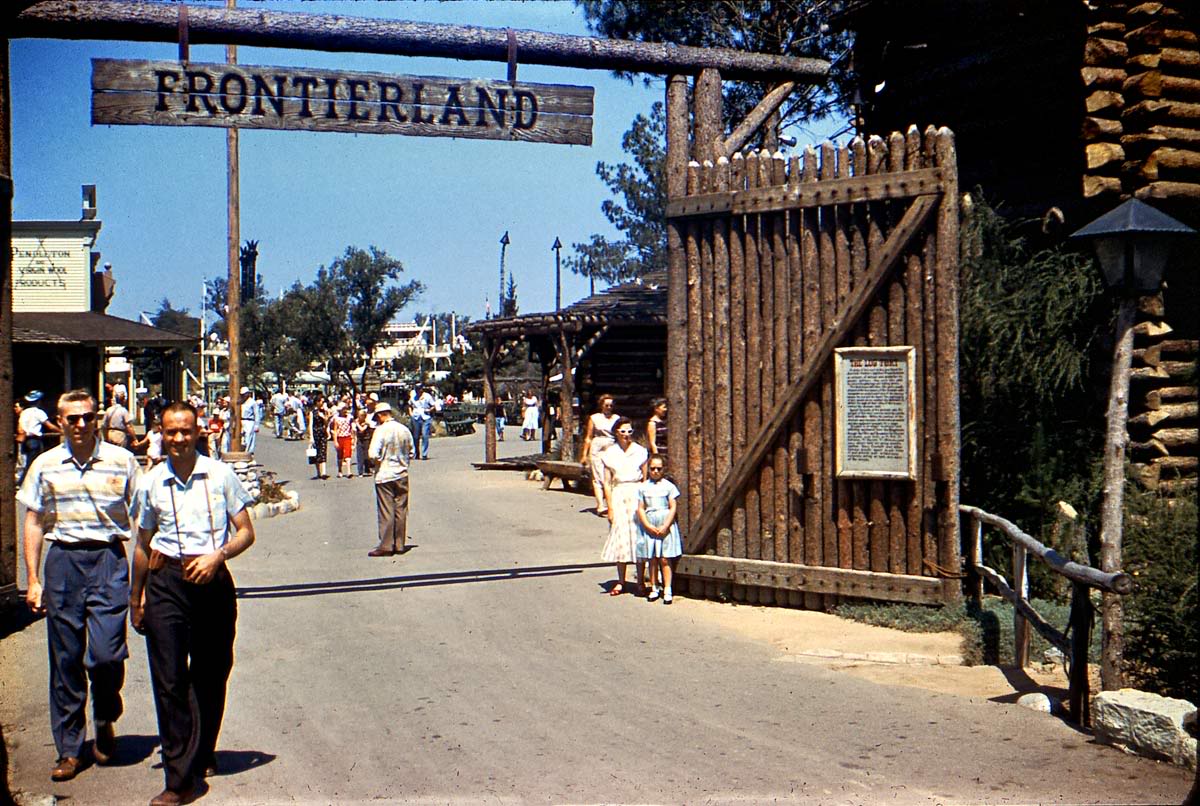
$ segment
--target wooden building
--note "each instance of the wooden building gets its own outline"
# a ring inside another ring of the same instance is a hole
[[[604,393],[613,394],[617,411],[642,425],[649,416],[650,400],[664,395],[665,378],[667,277],[664,273],[617,285],[575,303],[559,311],[477,321],[468,326],[468,331],[484,337],[484,396],[489,408],[485,461],[495,462],[495,435],[492,405],[496,399],[495,368],[499,357],[513,349],[525,349],[542,367],[541,400],[571,401],[571,407],[558,406],[563,429],[562,456],[571,457],[577,452],[582,422],[595,408],[596,397]],[[547,407],[543,406],[543,435],[550,435]],[[561,374],[558,388],[551,390],[549,378]],[[549,436],[543,437],[543,451],[551,450]]]
[[[961,189],[981,188],[985,197],[1012,218],[1030,221],[1029,234],[1043,243],[1055,243],[1132,195],[1200,230],[1200,4],[1190,0],[1094,0],[1066,2],[1023,2],[1016,0],[863,0],[851,4],[840,23],[855,32],[853,59],[858,82],[859,122],[862,131],[884,133],[925,119],[949,127],[956,133]],[[1167,267],[1167,286],[1160,298],[1145,300],[1137,329],[1129,427],[1134,474],[1149,488],[1196,489],[1198,429],[1195,366],[1200,336],[1200,274],[1191,255],[1183,253]]]

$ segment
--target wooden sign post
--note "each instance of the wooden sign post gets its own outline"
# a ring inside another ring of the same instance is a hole
[[[507,140],[583,145],[591,145],[594,89],[589,87],[436,77],[402,76],[304,68],[94,59],[92,79],[92,120],[93,124],[210,126],[231,128],[324,131]]]

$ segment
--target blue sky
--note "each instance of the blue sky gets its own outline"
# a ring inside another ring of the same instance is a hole
[[[483,317],[485,294],[495,308],[501,234],[510,232],[506,264],[514,274],[522,314],[554,308],[554,238],[562,238],[564,258],[593,232],[611,232],[599,206],[610,195],[595,173],[596,161],[623,162],[620,140],[634,117],[662,98],[662,81],[627,83],[601,71],[520,65],[520,80],[596,87],[592,147],[421,137],[243,130],[240,138],[241,238],[259,240],[259,271],[272,294],[296,281],[306,282],[350,246],[377,246],[405,263],[407,279],[420,279],[427,290],[400,318],[434,310]],[[96,184],[102,229],[96,247],[113,266],[118,286],[109,313],[135,319],[140,310],[155,311],[163,297],[197,315],[203,278],[226,274],[226,179],[225,130],[205,127],[95,126],[90,125],[90,58],[175,59],[179,52],[174,44],[14,39],[11,46],[15,220],[78,219],[81,184]],[[239,7],[506,27],[588,35],[581,11],[571,2],[244,2]],[[245,64],[318,67],[465,78],[505,78],[504,63],[239,47],[238,62]],[[563,305],[587,295],[587,281],[563,269]],[[192,46],[192,61],[223,62],[224,47]]]

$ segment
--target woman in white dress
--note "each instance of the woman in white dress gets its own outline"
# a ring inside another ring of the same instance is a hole
[[[539,423],[539,399],[532,391],[528,390],[524,393],[522,400],[523,410],[522,432],[521,438],[527,441],[535,439]]]
[[[580,464],[589,462],[597,515],[605,515],[607,511],[604,487],[604,467],[600,459],[601,453],[614,444],[613,429],[619,417],[613,411],[613,396],[608,394],[602,394],[597,400],[598,410],[587,419],[579,460]]]
[[[612,597],[624,592],[628,564],[637,560],[637,547],[642,535],[638,513],[639,487],[646,477],[646,468],[649,455],[645,448],[633,441],[633,425],[631,420],[622,417],[616,420],[614,430],[617,441],[601,454],[601,461],[604,468],[604,487],[610,531],[601,555],[603,560],[617,564],[618,582],[608,592]],[[642,567],[639,562],[637,572],[639,592],[642,587]]]

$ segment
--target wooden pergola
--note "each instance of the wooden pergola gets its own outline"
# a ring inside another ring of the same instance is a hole
[[[542,367],[541,399],[545,402],[553,373],[561,373],[558,394],[560,415],[563,432],[560,444],[562,457],[573,457],[576,451],[575,400],[579,400],[584,411],[589,395],[580,395],[580,387],[592,388],[591,379],[577,378],[577,370],[607,352],[615,359],[608,362],[602,382],[617,388],[603,389],[620,396],[623,390],[633,390],[627,399],[639,401],[662,394],[666,338],[667,277],[665,272],[620,284],[588,297],[560,311],[478,321],[468,326],[469,331],[482,336],[485,362],[483,390],[487,409],[485,462],[496,462],[495,406],[498,391],[495,378],[495,363],[517,342],[525,342]],[[542,450],[550,453],[554,428],[548,405],[542,405]],[[635,346],[635,355],[622,348]]]

